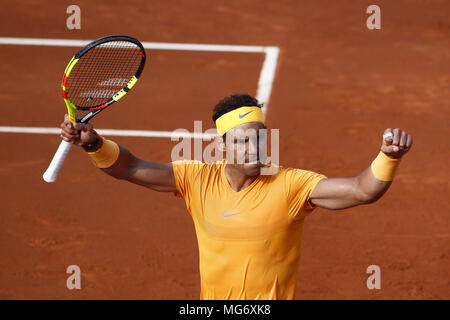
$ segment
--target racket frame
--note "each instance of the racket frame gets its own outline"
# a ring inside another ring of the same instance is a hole
[[[68,111],[70,121],[73,123],[77,122],[75,110],[90,111],[78,121],[81,123],[86,123],[96,115],[107,107],[121,99],[137,82],[144,68],[146,59],[146,54],[143,46],[137,39],[124,35],[112,35],[100,38],[91,42],[76,53],[69,62],[64,72],[62,79],[61,87],[64,101]],[[141,62],[135,74],[127,83],[124,87],[119,90],[111,97],[101,104],[90,107],[86,107],[78,106],[71,102],[67,94],[67,89],[66,87],[68,78],[75,65],[84,55],[92,49],[98,46],[113,41],[124,41],[131,42],[138,46],[141,50]],[[60,145],[43,177],[46,182],[52,182],[56,181],[57,176],[62,165],[73,143],[62,140]]]

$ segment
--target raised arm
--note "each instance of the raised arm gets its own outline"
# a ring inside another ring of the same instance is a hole
[[[109,175],[118,179],[122,179],[157,191],[166,192],[176,192],[176,187],[172,164],[170,163],[164,163],[164,164],[143,160],[136,157],[124,147],[119,146],[119,151],[117,159],[112,165],[101,169],[103,171]],[[72,142],[76,145],[83,147],[86,152],[93,153],[100,150],[103,146],[104,141],[98,134],[90,123],[84,124],[78,123],[72,124],[66,114],[64,121],[61,125],[61,136],[65,141]]]
[[[384,139],[383,140],[380,153],[373,163],[359,175],[355,177],[345,178],[336,178],[324,179],[319,182],[310,196],[310,201],[314,204],[320,207],[333,210],[343,209],[363,204],[371,203],[379,199],[387,190],[391,185],[395,170],[400,161],[401,157],[408,152],[412,145],[412,136],[404,131],[397,129],[387,129],[383,136],[387,134],[393,137]]]

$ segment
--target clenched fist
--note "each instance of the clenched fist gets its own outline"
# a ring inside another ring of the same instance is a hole
[[[411,135],[404,131],[398,128],[393,129],[389,128],[385,130],[383,136],[383,140],[381,148],[381,151],[391,158],[400,158],[409,151],[412,145],[413,141],[412,135]]]
[[[61,124],[61,137],[64,141],[68,142],[72,142],[74,144],[78,146],[86,146],[90,145],[94,143],[98,140],[99,136],[95,131],[92,124],[88,123],[72,123],[69,119],[68,113],[64,116],[64,120]]]

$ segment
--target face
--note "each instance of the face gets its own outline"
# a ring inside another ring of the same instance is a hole
[[[259,154],[259,138],[260,134],[259,129],[267,129],[264,125],[258,122],[251,122],[239,125],[234,128],[229,130],[226,134],[226,138],[224,144],[227,159],[227,163],[231,165],[239,171],[248,176],[254,176],[260,174],[260,168],[264,166],[260,161]]]

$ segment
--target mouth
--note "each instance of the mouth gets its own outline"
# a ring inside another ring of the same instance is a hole
[[[257,159],[253,159],[248,161],[247,161],[246,165],[249,167],[261,167],[264,165]]]
[[[251,156],[253,157],[249,157],[249,159],[247,159],[246,163],[250,165],[256,165],[260,163],[257,157],[258,156]]]

